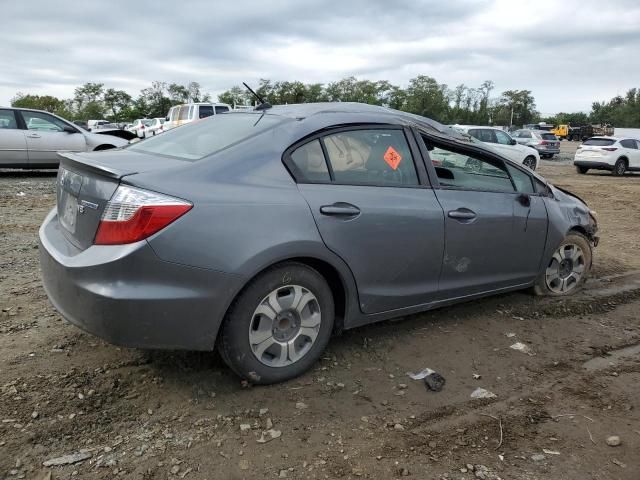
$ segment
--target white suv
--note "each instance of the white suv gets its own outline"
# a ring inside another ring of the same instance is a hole
[[[592,137],[583,142],[576,151],[574,163],[579,174],[585,174],[591,169],[612,171],[613,175],[619,176],[623,175],[627,171],[640,171],[640,140],[631,138],[611,137]]]
[[[503,156],[515,162],[523,165],[535,171],[540,160],[540,156],[537,150],[531,147],[519,144],[507,133],[500,128],[480,126],[456,125],[451,126],[458,130],[466,133],[480,141],[488,144],[499,153]]]
[[[229,105],[221,103],[191,103],[189,104],[177,105],[171,108],[168,113],[162,130],[166,131],[181,125],[185,124],[205,118],[214,115],[227,112],[232,109]]]

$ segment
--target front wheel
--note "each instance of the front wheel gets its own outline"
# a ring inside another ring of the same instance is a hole
[[[536,160],[534,156],[527,156],[524,160],[522,164],[532,170],[535,170],[536,168]]]
[[[539,295],[560,296],[572,294],[583,284],[587,277],[592,265],[592,249],[588,240],[581,234],[572,232],[567,236],[556,250],[534,286],[535,293]]]
[[[588,172],[589,168],[582,166],[576,166],[576,169],[577,173],[581,174],[585,174]]]
[[[291,262],[271,268],[253,280],[235,301],[227,315],[218,341],[221,357],[236,374],[254,384],[271,384],[295,378],[309,369],[319,358],[329,341],[334,323],[334,303],[331,291],[325,279],[315,270],[303,264]]]

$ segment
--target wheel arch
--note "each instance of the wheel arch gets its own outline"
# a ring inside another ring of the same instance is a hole
[[[230,310],[252,281],[267,271],[282,264],[294,262],[302,264],[314,269],[326,280],[334,298],[334,334],[340,334],[345,327],[347,317],[351,319],[350,311],[358,308],[357,288],[350,271],[345,265],[338,265],[334,262],[316,255],[306,255],[302,254],[279,258],[267,264],[262,265],[251,274],[247,276],[226,307],[222,321],[218,326],[218,330],[223,323]],[[216,338],[220,332],[216,331]]]
[[[100,144],[93,149],[93,151],[101,151],[105,150],[114,149],[116,148],[116,146],[109,144]]]

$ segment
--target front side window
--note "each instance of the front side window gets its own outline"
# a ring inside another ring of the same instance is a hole
[[[511,143],[511,137],[507,134],[504,132],[497,130],[494,131],[497,141],[497,143],[505,145],[510,145]]]
[[[45,131],[58,132],[62,132],[67,125],[62,121],[48,114],[39,112],[21,111],[22,115],[28,129],[31,130]]]
[[[187,120],[189,117],[189,106],[185,106],[187,105],[180,107],[178,115],[178,120]]]
[[[385,186],[414,186],[419,184],[418,178],[411,152],[405,136],[403,130],[379,129],[345,131],[326,136],[322,140],[324,144],[335,182],[347,184],[359,184]]]
[[[213,106],[209,105],[200,105],[199,108],[199,117],[200,119],[208,117],[213,115],[214,113]]]
[[[521,193],[536,193],[535,189],[533,184],[532,177],[523,171],[511,165],[506,164],[507,168],[516,187],[516,190]]]
[[[290,154],[292,163],[295,168],[294,175],[299,182],[330,182],[330,176],[320,142],[320,140],[316,139],[298,148]]]
[[[496,160],[487,160],[471,155],[437,147],[428,152],[433,163],[441,186],[470,190],[504,192],[514,192],[514,188],[504,162]]]
[[[13,110],[0,110],[0,129],[18,129],[15,113]]]

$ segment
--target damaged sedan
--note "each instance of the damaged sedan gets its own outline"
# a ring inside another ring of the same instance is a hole
[[[425,118],[377,106],[345,103],[276,106],[217,115],[120,150],[91,153],[62,153],[57,184],[57,207],[50,212],[40,229],[40,259],[45,288],[52,303],[69,322],[114,344],[135,347],[218,351],[232,370],[251,383],[266,384],[292,379],[309,369],[321,355],[333,333],[374,322],[518,289],[533,289],[539,294],[560,296],[574,293],[588,277],[598,239],[595,215],[578,197],[552,186],[539,175],[507,159],[475,139]]]

